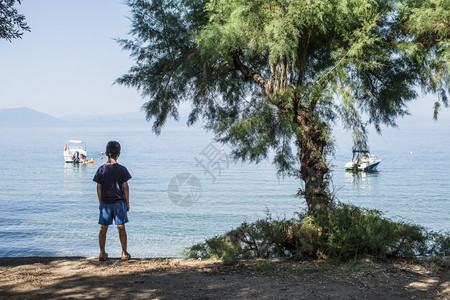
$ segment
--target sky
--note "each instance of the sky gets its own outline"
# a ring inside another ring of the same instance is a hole
[[[113,84],[116,79],[127,72],[133,64],[128,51],[123,51],[114,39],[119,38],[127,38],[130,30],[129,9],[121,0],[79,0],[75,1],[59,0],[23,0],[21,5],[16,5],[19,12],[25,16],[27,24],[31,27],[31,32],[25,32],[22,39],[16,39],[11,42],[0,40],[0,109],[5,108],[28,107],[58,117],[76,114],[114,114],[138,112],[145,101],[135,89]],[[438,98],[432,95],[409,104],[410,112],[414,115],[432,115],[433,102]],[[441,113],[441,118],[450,120],[450,110],[445,108]]]
[[[10,41],[0,39],[0,108],[28,107],[58,117],[75,114],[115,114],[139,111],[144,101],[135,89],[113,84],[116,79],[126,73],[133,64],[128,52],[122,50],[114,39],[119,38],[126,38],[131,27],[128,18],[130,9],[120,0],[80,0],[74,1],[52,0],[23,0],[21,5],[15,5],[19,12],[25,16],[26,22],[31,28],[31,32],[25,32],[21,38]]]

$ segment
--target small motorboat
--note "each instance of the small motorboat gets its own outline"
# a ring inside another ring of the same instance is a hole
[[[64,159],[66,163],[86,163],[86,159],[87,155],[86,146],[84,142],[77,140],[69,140],[66,144],[64,148]]]
[[[353,152],[352,160],[345,164],[345,169],[349,171],[360,171],[369,172],[376,171],[377,167],[382,160],[375,155],[370,154],[369,149],[362,149],[354,148],[352,152]]]

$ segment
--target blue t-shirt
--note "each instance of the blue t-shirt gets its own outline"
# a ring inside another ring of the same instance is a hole
[[[118,202],[126,200],[123,188],[123,183],[128,181],[132,177],[128,171],[125,167],[117,163],[113,164],[105,164],[99,167],[93,179],[97,183],[101,184],[101,201],[105,203],[111,203]]]

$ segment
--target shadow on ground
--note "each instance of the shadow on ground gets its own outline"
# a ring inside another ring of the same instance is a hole
[[[135,259],[128,261],[113,259],[101,263],[94,259],[78,258],[49,258],[34,257],[30,258],[0,258],[0,299],[53,299],[68,298],[101,299],[113,298],[118,299],[250,299],[378,299],[448,299],[450,295],[449,268],[437,270],[419,265],[412,265],[399,262],[377,263],[369,261],[350,264],[337,265],[315,262],[270,261],[260,260],[244,261],[232,266],[227,266],[218,261],[203,261],[179,259]]]

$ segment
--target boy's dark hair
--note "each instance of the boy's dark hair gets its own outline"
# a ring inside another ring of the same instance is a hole
[[[105,152],[107,156],[113,158],[117,158],[121,150],[121,147],[119,142],[115,141],[111,141],[107,143]]]

